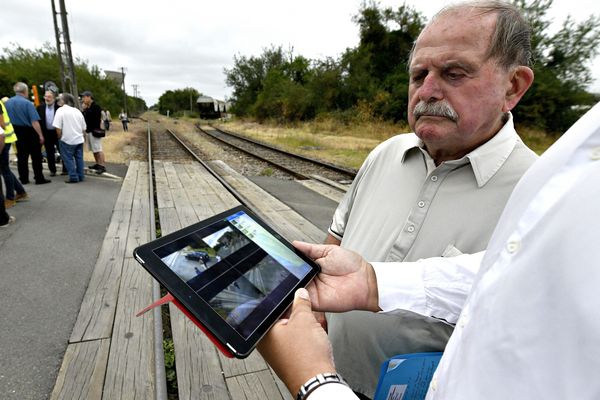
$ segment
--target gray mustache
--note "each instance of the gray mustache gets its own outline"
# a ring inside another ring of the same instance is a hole
[[[430,102],[426,102],[421,101],[414,107],[413,114],[416,120],[417,119],[424,115],[429,116],[433,116],[444,117],[456,122],[458,118],[458,115],[448,103],[444,101]]]

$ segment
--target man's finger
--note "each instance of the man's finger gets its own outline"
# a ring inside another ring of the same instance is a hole
[[[304,288],[300,288],[295,292],[290,319],[293,319],[295,315],[301,312],[311,312],[312,310],[311,303],[308,291]]]
[[[326,249],[331,245],[324,245],[314,244],[298,241],[292,241],[293,246],[302,252],[310,258],[314,260],[321,258],[326,256]]]

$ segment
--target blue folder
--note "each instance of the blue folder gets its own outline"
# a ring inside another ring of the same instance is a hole
[[[395,356],[383,363],[379,380],[375,394],[374,400],[421,400],[425,398],[431,380],[443,353],[439,352],[431,352],[429,353],[422,353],[406,354]]]

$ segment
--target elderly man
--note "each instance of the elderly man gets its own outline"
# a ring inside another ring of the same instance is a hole
[[[440,12],[427,26],[416,41],[409,63],[409,123],[415,134],[399,135],[381,144],[368,157],[347,194],[336,211],[329,232],[328,242],[356,251],[370,261],[411,261],[434,256],[450,256],[481,251],[485,248],[506,201],[514,186],[536,157],[521,141],[514,129],[511,111],[533,82],[533,72],[528,66],[530,59],[529,27],[514,6],[499,2],[472,2],[451,7]],[[358,312],[327,315],[328,329],[338,370],[351,382],[353,390],[368,396],[373,396],[380,365],[391,356],[404,353],[443,350],[454,327],[439,319],[427,317],[404,311],[383,315]]]
[[[67,183],[76,183],[81,182],[85,179],[84,170],[83,152],[84,134],[86,130],[86,125],[84,117],[80,110],[75,107],[75,98],[70,93],[62,93],[60,99],[62,107],[57,110],[53,124],[56,130],[59,140],[60,152],[64,162],[65,167],[70,178],[64,181]]]
[[[17,148],[18,168],[19,178],[22,184],[29,184],[29,175],[28,160],[31,155],[33,172],[36,184],[43,184],[51,182],[44,177],[42,163],[41,145],[44,144],[44,139],[39,122],[40,118],[33,104],[28,100],[29,90],[27,85],[22,82],[18,82],[13,87],[15,95],[6,102],[6,107],[13,126],[18,139],[16,143]]]
[[[44,103],[37,107],[37,111],[40,117],[40,123],[44,138],[44,144],[46,151],[47,162],[50,172],[50,176],[55,176],[57,171],[56,168],[56,164],[55,153],[58,146],[58,139],[56,131],[53,125],[55,114],[59,106],[56,101],[56,95],[52,90],[47,90],[44,95]]]
[[[456,328],[429,385],[426,398],[443,400],[568,399],[594,400],[599,398],[600,382],[597,378],[600,349],[600,321],[592,316],[600,309],[598,254],[598,238],[600,234],[600,185],[589,183],[600,181],[600,102],[589,111],[527,171],[511,195],[484,254],[466,255],[450,258],[431,258],[412,263],[368,263],[357,254],[337,246],[313,245],[297,242],[296,247],[318,262],[323,270],[308,288],[297,291],[289,319],[279,321],[259,345],[260,351],[293,394],[299,392],[298,400],[356,399],[351,390],[344,385],[336,374],[326,334],[314,318],[310,308],[337,311],[360,309],[375,312],[403,308],[456,323]],[[396,384],[396,397],[403,390]]]

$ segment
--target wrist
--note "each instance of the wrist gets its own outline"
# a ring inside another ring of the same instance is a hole
[[[314,364],[312,368],[300,369],[295,371],[294,376],[290,377],[291,379],[286,382],[289,390],[294,395],[298,393],[303,385],[311,379],[320,374],[328,374],[336,372],[335,366],[330,363],[318,364]]]
[[[296,396],[296,400],[306,400],[310,394],[323,385],[333,383],[338,384],[342,384],[348,386],[344,379],[340,375],[335,372],[331,372],[327,373],[320,373],[309,379],[301,386]]]
[[[373,266],[365,261],[367,274],[368,295],[367,304],[367,311],[378,312],[382,310],[379,306],[378,290],[377,279]]]

